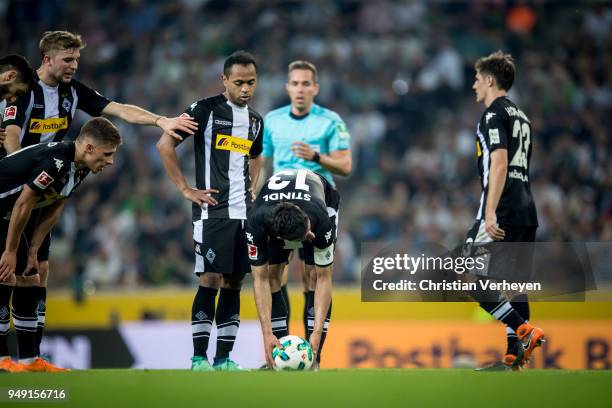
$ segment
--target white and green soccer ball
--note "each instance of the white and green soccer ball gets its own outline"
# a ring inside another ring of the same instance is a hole
[[[277,371],[282,370],[308,370],[312,367],[313,361],[313,352],[309,343],[301,337],[293,335],[289,335],[278,339],[283,348],[274,347],[272,354]]]

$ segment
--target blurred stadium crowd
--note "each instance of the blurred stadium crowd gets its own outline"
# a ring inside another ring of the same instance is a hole
[[[259,61],[259,84],[253,107],[263,114],[288,101],[284,93],[287,63],[295,59],[308,59],[319,67],[321,90],[317,102],[338,112],[346,121],[353,138],[354,170],[350,178],[337,180],[343,200],[335,280],[342,284],[359,280],[358,256],[361,242],[379,240],[437,241],[451,247],[460,242],[476,214],[480,192],[476,171],[475,127],[484,107],[477,105],[472,91],[474,59],[498,49],[513,53],[519,70],[511,96],[531,119],[533,127],[532,187],[539,210],[539,240],[612,241],[612,169],[610,132],[612,117],[612,5],[603,3],[496,1],[310,1],[306,2],[197,0],[167,1],[23,0],[0,3],[0,38],[2,53],[19,52],[30,58],[33,66],[39,66],[38,39],[47,29],[65,29],[82,34],[88,45],[82,54],[77,78],[112,99],[141,106],[172,117],[182,112],[192,101],[223,91],[219,77],[224,57],[236,49],[250,50]],[[96,177],[91,177],[69,203],[53,238],[51,287],[86,281],[104,287],[194,283],[190,207],[165,176],[155,146],[158,130],[118,123],[125,141],[115,165]],[[188,174],[194,175],[191,142],[178,150]]]

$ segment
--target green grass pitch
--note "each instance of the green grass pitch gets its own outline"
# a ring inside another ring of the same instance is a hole
[[[517,373],[505,372],[486,373],[455,369],[345,369],[314,372],[250,372],[228,373],[194,373],[184,370],[89,370],[55,374],[0,374],[0,406],[30,407],[142,407],[146,408],[211,407],[272,407],[276,406],[320,408],[328,406],[338,408],[346,406],[379,408],[391,406],[430,407],[511,407],[515,408],[536,407],[612,407],[612,371],[529,370]],[[6,391],[10,389],[66,389],[70,400],[63,402],[7,403]]]

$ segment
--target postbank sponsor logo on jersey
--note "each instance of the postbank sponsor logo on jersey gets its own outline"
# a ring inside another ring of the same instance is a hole
[[[63,117],[59,118],[39,119],[30,119],[29,132],[42,134],[43,133],[51,133],[56,132],[60,130],[68,128],[68,122],[67,117]]]
[[[215,147],[220,150],[227,150],[236,152],[241,153],[245,155],[249,154],[250,149],[253,142],[249,140],[222,134],[218,134],[217,137]]]
[[[36,178],[33,183],[41,189],[44,190],[54,181],[54,178],[49,175],[46,171],[42,171]]]

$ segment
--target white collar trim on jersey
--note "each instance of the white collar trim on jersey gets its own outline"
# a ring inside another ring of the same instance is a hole
[[[228,99],[226,101],[228,105],[230,105],[233,109],[242,110],[248,110],[248,104],[244,106],[240,106],[233,103]]]

